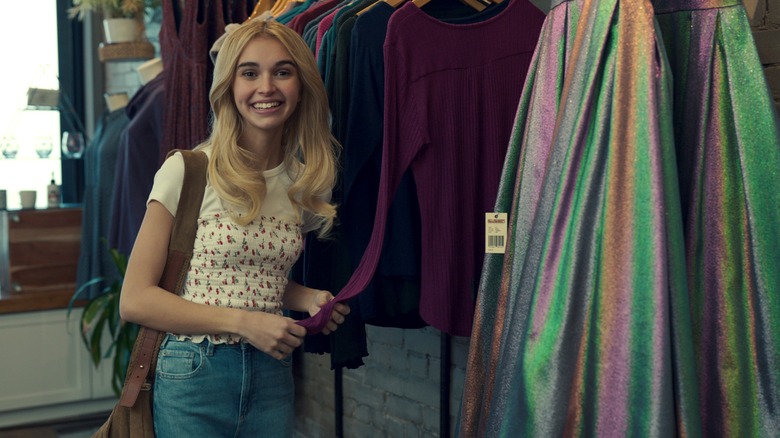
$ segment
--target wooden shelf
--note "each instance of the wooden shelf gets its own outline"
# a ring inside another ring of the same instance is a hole
[[[150,42],[130,42],[128,43],[119,43],[111,44],[101,43],[98,49],[98,53],[100,61],[105,62],[128,61],[139,61],[151,59],[155,56],[155,48]]]
[[[64,289],[60,288],[50,290],[46,292],[31,293],[27,294],[23,293],[3,297],[0,300],[0,315],[5,314],[61,309],[67,308],[68,304],[74,293],[74,289],[70,287]],[[87,302],[80,300],[75,303],[75,307],[83,307]],[[74,315],[80,316],[80,311]]]
[[[6,229],[0,231],[6,234],[2,237],[7,243],[5,249],[6,255],[0,258],[3,264],[2,269],[9,273],[9,290],[3,292],[0,298],[0,314],[66,308],[76,289],[76,278],[80,251],[81,229],[81,208],[61,208],[57,209],[25,210],[1,212],[5,217],[0,223],[5,223]]]

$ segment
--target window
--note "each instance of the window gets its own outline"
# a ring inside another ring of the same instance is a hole
[[[62,21],[68,22],[65,12],[69,0],[28,0],[7,5],[0,17],[0,40],[7,42],[4,52],[5,66],[0,72],[0,167],[0,188],[7,191],[8,209],[20,208],[19,190],[33,190],[37,191],[36,208],[47,208],[47,187],[52,178],[67,191],[72,182],[62,180],[73,180],[72,174],[77,174],[81,166],[66,162],[82,160],[61,160],[61,132],[67,129],[68,121],[74,119],[64,114],[66,106],[78,113],[77,87],[74,79],[81,68],[79,60],[81,54],[74,33],[72,26],[61,26]],[[28,92],[31,88],[45,90],[60,90],[60,97],[50,102],[59,103],[59,108],[48,106],[28,106]],[[60,61],[68,59],[62,64],[68,66],[68,71],[61,71]]]

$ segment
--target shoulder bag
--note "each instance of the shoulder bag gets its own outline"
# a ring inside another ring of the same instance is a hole
[[[153,383],[158,352],[165,333],[145,327],[141,327],[133,347],[126,377],[120,399],[105,422],[93,436],[100,438],[154,438],[152,406]],[[177,293],[183,285],[191,260],[198,218],[206,183],[207,158],[205,153],[185,150],[171,150],[168,156],[176,152],[181,152],[184,158],[185,168],[184,178],[172,231],[165,268],[159,286],[173,293]]]

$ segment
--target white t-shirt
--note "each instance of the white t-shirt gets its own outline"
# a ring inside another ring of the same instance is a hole
[[[166,160],[155,175],[153,187],[147,201],[147,206],[150,201],[155,200],[163,204],[172,215],[176,215],[179,198],[184,177],[184,161],[180,153],[175,153],[171,158]],[[293,182],[283,163],[274,168],[263,172],[266,182],[267,193],[259,214],[268,217],[287,218],[295,221],[295,211],[287,195],[287,191]],[[201,215],[227,211],[211,184],[207,182],[200,213]],[[311,213],[304,211],[301,215],[303,219],[302,230],[304,234],[318,228],[319,222]],[[210,159],[212,153],[209,147],[203,150]],[[330,200],[330,193],[326,199]]]
[[[284,165],[262,172],[266,180],[267,194],[258,216],[248,226],[240,226],[231,219],[227,210],[211,185],[207,183],[200,211],[193,251],[193,256],[181,296],[185,299],[202,304],[281,314],[281,303],[290,269],[300,256],[305,232],[316,229],[319,224],[315,216],[307,213],[298,216],[286,193],[293,180]],[[165,161],[155,176],[154,184],[147,202],[158,201],[175,217],[184,174],[184,160],[179,152]],[[229,334],[178,334],[179,338],[200,342],[206,338],[215,343],[237,343],[239,338]],[[297,217],[303,217],[303,224]]]

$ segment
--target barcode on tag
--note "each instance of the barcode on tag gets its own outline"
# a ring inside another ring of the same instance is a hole
[[[499,247],[504,247],[505,245],[505,240],[504,236],[488,236],[488,241],[487,246],[488,248]]]
[[[489,212],[485,214],[485,253],[500,254],[505,254],[507,230],[507,213]]]

